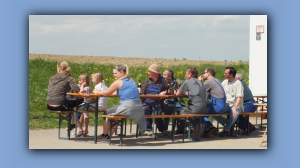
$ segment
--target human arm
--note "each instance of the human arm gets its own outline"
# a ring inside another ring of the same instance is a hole
[[[146,94],[146,90],[149,83],[149,78],[147,78],[144,82],[141,88],[141,95]]]
[[[233,116],[236,116],[237,114],[237,108],[238,108],[240,103],[242,99],[242,97],[238,97],[236,100],[236,102],[234,108],[233,107],[232,112]]]
[[[176,94],[176,96],[183,96],[188,97],[187,83],[185,82],[184,82],[177,91]]]
[[[202,75],[197,78],[201,81],[203,80],[203,75]]]
[[[80,89],[75,80],[71,77],[70,76],[71,80],[69,81],[69,85],[74,92],[76,93],[80,91]]]
[[[80,93],[85,93],[86,92],[85,88],[86,84],[86,82],[85,82],[81,84],[80,89]]]
[[[108,96],[114,93],[119,89],[122,87],[123,83],[123,81],[121,80],[116,80],[116,81],[112,83],[108,89],[104,91],[100,91],[96,89],[93,90],[93,93],[98,94],[104,96]]]

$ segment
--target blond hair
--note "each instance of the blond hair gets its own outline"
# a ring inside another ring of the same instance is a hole
[[[91,75],[94,76],[96,77],[96,84],[103,83],[101,82],[105,79],[104,78],[102,73],[98,71],[99,72],[95,72]]]
[[[85,74],[81,74],[78,78],[78,80],[82,80],[86,82],[86,86],[90,87],[89,88],[89,90],[91,90],[90,85],[90,79],[88,74],[84,73]]]
[[[57,67],[61,70],[63,74],[70,76],[72,76],[71,72],[71,68],[70,68],[68,63],[64,61],[59,62],[57,63]]]
[[[127,65],[117,65],[113,68],[120,72],[124,72],[124,75],[123,76],[119,78],[121,80],[127,78],[131,79],[130,76],[129,69]]]

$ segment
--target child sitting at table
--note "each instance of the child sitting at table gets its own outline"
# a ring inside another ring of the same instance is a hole
[[[78,110],[79,112],[83,112],[84,116],[85,126],[85,130],[83,134],[85,136],[87,136],[88,132],[88,127],[89,117],[87,112],[85,111],[95,111],[96,104],[95,99],[89,102],[90,103],[85,103],[85,105],[80,106]],[[101,72],[96,72],[92,74],[92,81],[95,86],[95,90],[96,89],[100,91],[104,91],[108,88],[105,84],[103,78],[104,80],[104,78]],[[105,110],[107,107],[108,101],[108,97],[99,97],[98,100],[98,111],[101,110]]]
[[[79,137],[83,135],[87,135],[88,131],[89,118],[87,113],[83,113],[84,115],[79,114],[78,116],[75,116],[75,118],[77,117],[79,119],[78,123],[78,127],[77,136]],[[78,79],[79,84],[78,85],[80,89],[80,92],[78,93],[84,93],[89,94],[90,92],[90,79],[88,74],[84,73],[85,74],[81,74]],[[79,110],[79,109],[84,107],[88,108],[89,104],[89,98],[84,97],[84,101],[83,103],[79,105],[78,113],[79,112],[83,112]],[[82,128],[83,122],[83,120],[85,123],[85,129],[84,132]],[[76,109],[77,108],[74,108],[74,112]]]

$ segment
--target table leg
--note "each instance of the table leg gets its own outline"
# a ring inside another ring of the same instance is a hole
[[[75,115],[76,113],[75,122],[76,122],[75,125],[75,141],[77,141],[77,122],[78,118],[77,120],[78,116],[78,96],[76,99],[76,111]]]
[[[97,132],[98,118],[98,97],[96,97],[96,101],[95,114],[95,123],[94,138],[94,144],[97,144]]]

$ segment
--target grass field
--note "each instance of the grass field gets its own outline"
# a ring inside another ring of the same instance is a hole
[[[47,109],[47,91],[50,77],[56,74],[56,67],[57,61],[53,60],[46,60],[39,58],[29,60],[29,129],[41,129],[54,128],[58,127],[58,115],[56,114],[49,113]],[[107,65],[104,63],[82,63],[68,62],[72,70],[72,76],[78,83],[78,75],[85,73],[91,74],[97,71],[99,71],[104,75],[105,81],[108,86],[114,81],[112,74],[112,70],[115,65]],[[236,62],[231,65],[215,64],[202,64],[197,66],[192,65],[197,68],[199,72],[199,75],[202,74],[207,67],[213,67],[216,71],[216,78],[223,82],[224,78],[224,71],[226,66],[232,66],[236,68],[238,72],[243,74],[244,81],[248,84],[248,80],[249,72],[248,63],[242,63]],[[146,66],[137,66],[130,66],[130,75],[136,83],[140,80],[143,82],[148,76]],[[185,72],[187,68],[192,66],[185,64],[184,65],[170,66],[161,66],[160,71],[162,75],[164,69],[168,68],[174,70],[174,77],[185,81]],[[108,104],[108,108],[109,108],[119,103],[119,98],[110,98]],[[93,126],[94,124],[94,116],[90,114],[90,125]],[[103,118],[99,117],[98,125],[102,125],[102,119]],[[62,127],[66,127],[67,123],[63,123]],[[94,88],[94,85],[92,84],[91,88]]]

